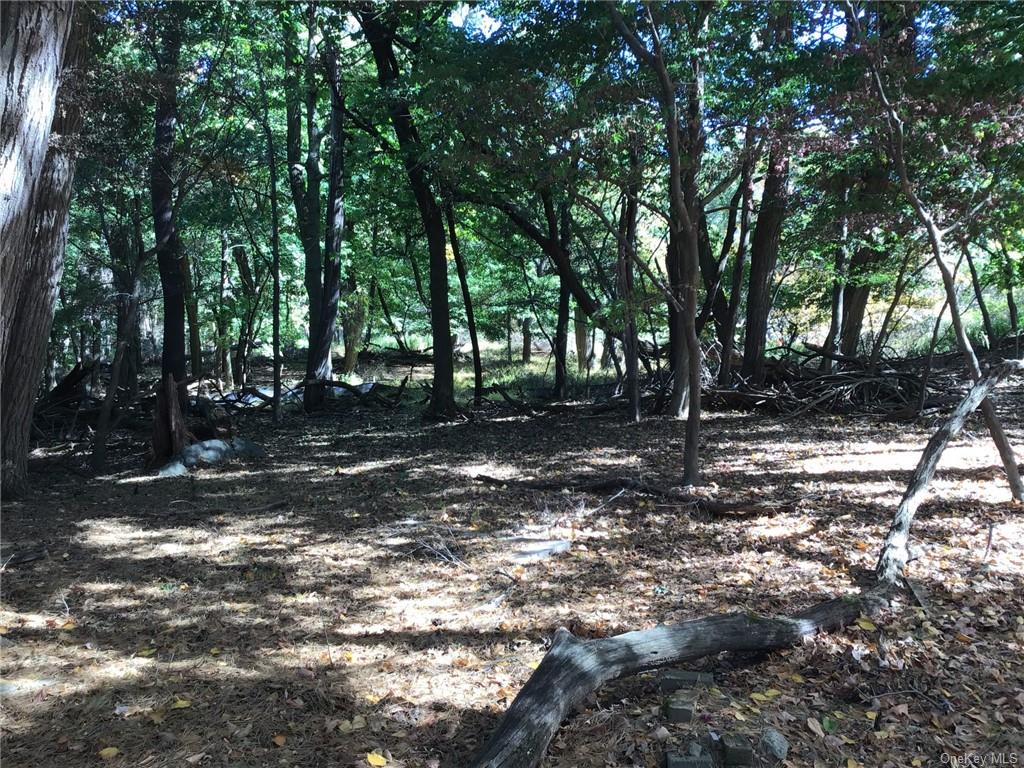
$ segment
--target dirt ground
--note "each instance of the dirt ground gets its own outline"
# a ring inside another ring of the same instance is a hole
[[[590,638],[720,611],[788,612],[866,584],[887,523],[936,419],[910,424],[851,417],[804,416],[792,421],[744,411],[709,413],[704,425],[703,472],[709,497],[748,503],[742,514],[715,518],[632,491],[595,493],[580,490],[591,481],[625,476],[668,488],[678,484],[684,424],[654,417],[632,426],[615,413],[592,414],[587,407],[526,418],[497,403],[482,407],[472,422],[431,426],[414,404],[396,409],[350,407],[311,417],[292,415],[276,430],[264,414],[238,420],[237,432],[266,446],[268,458],[197,470],[185,478],[157,479],[141,468],[144,444],[121,438],[113,450],[116,472],[88,480],[62,452],[32,461],[35,498],[3,505],[3,556],[44,547],[46,557],[4,569],[2,590],[3,760],[5,768],[52,766],[457,766],[466,764],[544,653],[545,641],[562,624]],[[606,687],[561,729],[545,760],[545,766],[656,766],[665,748],[709,731],[759,736],[769,724],[788,737],[790,766],[928,766],[946,764],[950,755],[1024,752],[1024,509],[1011,504],[998,459],[978,420],[949,449],[913,532],[920,551],[910,570],[924,603],[761,658],[711,657],[698,667],[715,672],[715,687],[701,694],[694,723],[665,724],[653,674]],[[999,404],[1014,443],[1024,451],[1024,401],[1018,381],[999,391]],[[569,541],[569,549],[531,563],[517,556],[531,539]],[[529,479],[556,482],[551,491],[526,488]]]

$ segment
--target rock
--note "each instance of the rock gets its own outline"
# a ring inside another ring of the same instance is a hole
[[[785,760],[788,754],[789,746],[788,740],[776,729],[769,727],[763,733],[761,739],[761,745],[767,753],[778,760]]]
[[[726,766],[739,768],[752,765],[754,757],[753,749],[746,737],[732,734],[725,734],[722,738],[724,761]]]
[[[234,452],[232,447],[224,440],[212,439],[195,443],[186,447],[181,454],[181,462],[187,467],[194,467],[201,463],[212,464],[224,461],[232,456]]]
[[[689,688],[712,687],[714,683],[713,675],[709,673],[677,669],[669,669],[662,672],[659,681],[660,690],[664,693],[670,693],[682,688]]]

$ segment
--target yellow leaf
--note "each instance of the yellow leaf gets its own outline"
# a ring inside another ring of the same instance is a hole
[[[790,675],[790,679],[794,682],[798,683],[802,683],[806,682],[805,678],[801,675],[797,673],[793,673],[795,674]]]
[[[149,648],[144,648],[137,650],[135,655],[141,657],[151,657],[157,652],[157,648],[153,647]]]
[[[210,655],[214,656],[218,656],[222,653],[222,649],[218,647],[214,647],[209,650]]]
[[[62,630],[69,631],[75,629],[77,625],[74,620],[68,620],[59,628]]]
[[[279,747],[283,747],[287,741],[287,737],[283,734],[278,734],[273,737],[272,741],[275,745]]]
[[[923,762],[921,758],[914,758],[910,764],[916,768],[918,768],[923,765]]]
[[[745,715],[738,711],[734,711],[733,714],[735,718],[736,719],[740,721],[746,721],[747,719]]]
[[[781,691],[777,689],[772,688],[765,691],[764,696],[770,699],[781,695]]]
[[[768,696],[762,693],[756,692],[750,694],[750,698],[756,701],[760,702],[764,702],[768,700]]]
[[[869,711],[864,714],[868,720],[874,721],[878,715],[878,711]]]
[[[857,619],[856,624],[861,628],[868,631],[873,631],[877,630],[877,626],[869,619],[865,617],[861,617]]]
[[[107,747],[102,749],[98,753],[99,757],[104,760],[109,760],[115,757],[120,754],[120,750],[116,747]]]
[[[372,766],[383,766],[387,765],[387,760],[378,750],[370,753],[367,753],[366,758],[367,763]]]
[[[0,625],[0,635],[5,635],[7,634],[9,630],[7,626],[4,626]]]
[[[846,768],[861,768],[861,764],[853,758],[847,758]]]
[[[176,698],[172,704],[170,709],[181,709],[188,708],[192,706],[192,702],[188,699]]]

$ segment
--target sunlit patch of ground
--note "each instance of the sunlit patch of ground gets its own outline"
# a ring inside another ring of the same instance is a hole
[[[53,463],[37,468],[35,499],[4,505],[4,550],[45,546],[47,557],[3,573],[2,631],[4,767],[95,766],[104,747],[119,749],[110,766],[357,766],[378,749],[396,766],[460,765],[479,745],[543,654],[545,639],[561,624],[588,638],[724,610],[787,612],[858,588],[870,575],[881,538],[931,426],[823,417],[788,421],[739,412],[708,415],[703,467],[713,498],[751,501],[747,515],[711,517],[634,492],[597,494],[572,491],[598,478],[632,477],[667,489],[678,484],[684,424],[657,418],[627,426],[614,414],[584,420],[565,412],[528,419],[487,408],[474,423],[423,426],[416,411],[354,410],[312,418],[292,416],[278,432],[253,419],[239,429],[268,447],[268,460],[199,470],[189,478],[141,481],[139,469],[126,462],[105,478],[86,481]],[[791,739],[791,765],[934,766],[944,753],[1011,748],[1024,726],[1024,531],[1020,507],[1010,505],[995,451],[977,422],[952,446],[914,530],[919,552],[910,572],[925,604],[763,659],[707,659],[717,687],[701,695],[699,722],[664,728],[652,676],[613,683],[563,728],[546,759],[546,766],[657,765],[662,748],[710,729],[757,735],[771,723]],[[566,550],[535,563],[515,557],[523,542],[568,541]],[[1006,412],[1012,439],[1023,444],[1018,413]],[[552,490],[530,489],[525,478],[549,482]]]

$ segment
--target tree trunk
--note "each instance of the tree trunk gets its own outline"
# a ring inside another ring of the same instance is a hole
[[[558,308],[554,348],[555,368],[555,380],[552,392],[552,398],[556,400],[565,400],[568,395],[567,366],[567,348],[571,293],[564,282],[560,280]]]
[[[160,49],[156,53],[157,72],[154,145],[150,174],[150,185],[155,235],[155,246],[163,296],[164,314],[164,334],[161,361],[163,379],[170,375],[182,388],[186,378],[185,331],[185,290],[180,258],[180,243],[175,220],[174,189],[175,140],[177,120],[177,83],[181,43],[179,6],[171,6],[164,17],[166,21],[160,32]],[[184,393],[179,397],[184,405]]]
[[[186,251],[181,251],[180,266],[182,273],[182,280],[188,330],[188,338],[190,362],[190,366],[193,378],[199,379],[203,376],[202,353],[198,311],[198,299],[199,285],[193,285],[192,262]]]
[[[467,272],[456,231],[453,204],[449,200],[445,205],[445,210],[448,232],[461,289],[470,339],[474,371],[474,405],[480,405],[483,397],[483,379],[482,364],[472,301],[468,283]]]
[[[962,247],[971,277],[973,289],[980,313],[981,313],[989,351],[994,350],[998,345],[999,340],[995,331],[987,305],[984,298],[982,286],[970,250],[969,244],[965,241]]]
[[[763,382],[768,320],[771,307],[771,284],[778,256],[780,236],[785,215],[789,164],[788,152],[780,141],[776,141],[769,152],[768,167],[760,208],[751,243],[751,267],[747,299],[747,315],[743,359],[741,373],[756,386]]]
[[[341,288],[341,243],[346,230],[343,193],[345,166],[344,103],[337,63],[337,55],[333,46],[329,44],[325,67],[331,91],[330,160],[328,179],[328,217],[326,225],[321,299],[319,303],[320,315],[317,322],[310,326],[313,332],[310,338],[303,398],[304,410],[309,413],[322,407],[324,398],[324,382],[332,380],[332,352]]]
[[[595,640],[580,640],[563,627],[556,632],[548,652],[503,716],[485,746],[470,762],[471,768],[534,768],[541,763],[547,748],[563,720],[606,682],[641,672],[719,654],[724,651],[739,652],[765,651],[793,646],[821,632],[842,627],[854,621],[877,597],[870,593],[859,597],[846,597],[824,602],[791,617],[764,617],[749,613],[723,614]]]
[[[732,274],[726,324],[721,336],[722,344],[721,363],[718,375],[718,384],[723,387],[730,386],[732,382],[732,369],[737,321],[741,297],[750,227],[750,221],[754,189],[753,184],[753,172],[756,159],[752,153],[747,159],[741,173],[742,195],[737,249]]]
[[[849,185],[844,181],[842,188],[841,201],[842,208],[840,217],[839,240],[836,250],[834,269],[835,274],[833,282],[830,325],[823,349],[832,355],[840,354],[839,346],[842,335],[842,319],[844,311],[843,301],[844,297],[846,262],[849,234],[849,214],[848,210],[849,194]],[[831,373],[835,359],[827,354],[822,357],[821,370],[826,373]]]
[[[521,327],[522,331],[522,354],[521,359],[524,366],[530,365],[532,355],[532,343],[531,324],[532,318],[527,316],[522,319]]]
[[[588,330],[586,322],[586,318],[581,309],[577,306],[574,317],[574,326],[577,363],[577,369],[580,374],[586,373],[588,367],[589,348],[588,339]]]
[[[913,474],[886,536],[876,568],[876,573],[880,582],[893,585],[902,580],[904,570],[909,558],[908,548],[910,528],[915,514],[928,489],[942,454],[949,441],[959,434],[968,416],[976,410],[1000,381],[1011,374],[1024,370],[1024,363],[1012,359],[995,368],[986,376],[977,380],[951,415],[929,441]]]
[[[454,398],[454,371],[450,324],[446,245],[443,216],[432,189],[426,166],[423,161],[424,151],[412,119],[409,103],[394,95],[394,88],[399,80],[399,65],[393,49],[394,30],[385,26],[374,7],[361,6],[358,17],[373,55],[381,88],[386,97],[388,111],[402,154],[407,177],[421,217],[428,243],[430,271],[430,303],[434,366],[429,415],[436,419],[451,419],[459,413]]]
[[[27,492],[27,467],[33,406],[37,392],[62,271],[74,170],[73,138],[79,127],[78,101],[68,96],[67,76],[83,63],[87,45],[85,20],[73,18],[72,3],[9,3],[0,8],[0,48],[3,52],[5,76],[2,108],[2,157],[0,174],[5,186],[0,192],[0,243],[3,278],[2,327],[0,415],[0,471],[3,495],[8,498]]]
[[[897,277],[893,297],[887,308],[877,335],[873,343],[869,358],[868,368],[872,371],[876,370],[886,343],[892,332],[893,319],[897,308],[903,296],[909,282],[906,273],[910,263],[911,254],[908,252],[901,264]]]
[[[623,309],[623,346],[625,358],[625,389],[629,405],[629,420],[638,424],[641,419],[641,406],[638,355],[639,342],[636,321],[634,280],[632,256],[636,249],[639,186],[640,180],[639,152],[634,138],[630,150],[630,160],[631,178],[625,190],[627,203],[623,206],[619,224],[620,233],[617,256],[616,290]],[[605,352],[609,354],[612,337],[605,333]]]
[[[221,257],[218,295],[219,299],[216,310],[217,336],[218,376],[225,386],[229,386],[233,381],[231,364],[228,314],[226,308],[226,292],[229,269],[230,249],[227,232],[221,231]]]

